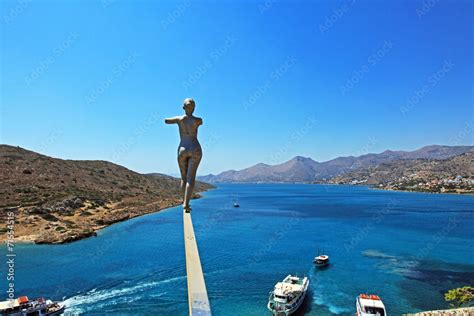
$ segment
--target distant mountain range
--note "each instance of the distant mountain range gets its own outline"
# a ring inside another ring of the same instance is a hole
[[[307,183],[316,182],[327,179],[359,169],[373,167],[385,163],[398,160],[426,159],[439,160],[451,158],[465,153],[474,151],[474,146],[447,146],[434,145],[424,147],[414,151],[394,151],[388,150],[378,154],[369,154],[358,156],[340,157],[324,162],[317,162],[310,158],[298,156],[284,163],[277,165],[270,165],[262,163],[240,170],[231,170],[223,172],[217,175],[212,174],[198,177],[200,181],[215,183],[224,182],[259,183],[275,182],[294,183]]]

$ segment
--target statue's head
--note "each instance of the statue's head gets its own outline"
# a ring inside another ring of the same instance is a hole
[[[183,108],[187,116],[188,115],[192,115],[194,111],[195,107],[195,101],[191,98],[186,98],[183,103]]]

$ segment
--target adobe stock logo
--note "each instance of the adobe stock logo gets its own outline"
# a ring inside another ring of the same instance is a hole
[[[428,77],[423,85],[414,91],[408,99],[405,105],[400,107],[400,111],[404,116],[409,112],[428,95],[453,68],[454,64],[452,60],[445,60],[442,66],[429,76]]]

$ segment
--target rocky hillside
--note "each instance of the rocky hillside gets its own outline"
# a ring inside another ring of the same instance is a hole
[[[7,210],[13,210],[16,215],[15,235],[18,239],[32,241],[39,243],[59,243],[71,241],[94,235],[97,230],[110,224],[179,204],[181,199],[178,179],[159,174],[145,175],[134,172],[124,167],[105,161],[80,161],[56,159],[17,147],[0,144],[0,216],[5,223]],[[204,183],[198,183],[195,191],[203,191],[213,187]],[[0,240],[6,239],[6,229],[0,229]]]
[[[463,307],[465,308],[461,308],[442,310],[438,310],[428,311],[411,314],[404,314],[404,316],[470,316],[474,315],[474,307]]]
[[[208,182],[312,182],[330,178],[349,172],[363,168],[368,168],[392,161],[400,160],[429,159],[437,160],[450,158],[468,152],[474,151],[474,146],[442,146],[435,145],[424,147],[414,151],[392,151],[388,150],[378,154],[368,154],[356,157],[351,156],[347,157],[339,157],[335,159],[324,162],[317,162],[312,159],[298,156],[285,163],[277,165],[269,165],[261,163],[251,167],[238,171],[232,170],[221,173],[218,175],[211,175],[200,177],[200,180]]]
[[[414,159],[398,160],[366,168],[362,168],[332,178],[327,181],[328,183],[347,184],[360,184],[375,185],[381,188],[396,190],[422,191],[433,192],[474,193],[474,152],[469,152],[452,158],[440,160],[430,159]]]

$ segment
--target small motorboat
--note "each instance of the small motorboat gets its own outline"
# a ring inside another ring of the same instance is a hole
[[[356,298],[356,316],[387,316],[384,304],[383,303],[379,296],[375,295],[361,294]]]
[[[325,255],[320,255],[316,257],[315,257],[313,261],[317,266],[327,266],[329,263],[329,256]]]
[[[286,316],[292,314],[302,305],[309,285],[309,280],[307,277],[301,278],[296,276],[288,275],[283,281],[276,284],[273,291],[270,292],[269,299],[267,306],[274,316]]]
[[[233,207],[238,208],[240,207],[239,202],[238,204],[239,197],[237,193],[234,193],[233,196],[232,201],[233,199]]]
[[[320,254],[318,248],[318,255],[314,258],[313,263],[314,263],[319,267],[323,267],[329,265],[329,257],[328,255]]]
[[[23,316],[27,315],[44,316],[51,316],[62,315],[65,309],[65,304],[58,302],[54,302],[48,299],[40,298],[29,300],[27,296],[22,296],[15,299],[4,301],[0,301],[0,314],[3,316]]]

